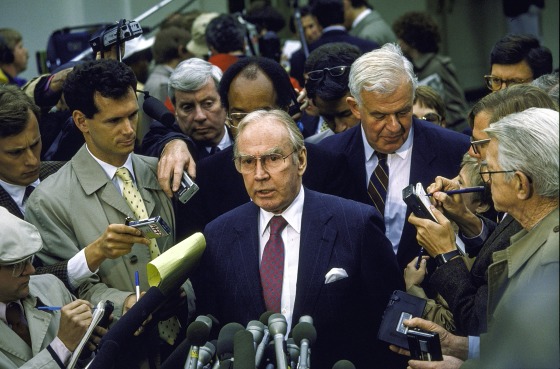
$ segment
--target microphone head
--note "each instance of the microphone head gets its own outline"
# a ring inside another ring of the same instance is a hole
[[[200,321],[206,324],[209,328],[210,329],[212,329],[212,326],[213,322],[211,318],[207,316],[201,315],[194,320],[196,321]]]
[[[353,364],[353,363],[347,360],[339,360],[333,365],[332,369],[356,369],[356,368]]]
[[[153,119],[162,123],[167,127],[171,127],[175,121],[175,117],[172,112],[169,111],[162,102],[153,96],[145,95],[144,102],[142,106],[143,110],[147,115]]]
[[[299,347],[296,344],[293,338],[289,338],[287,341],[287,349],[290,356],[291,361],[296,362],[298,362],[300,351]]]
[[[305,339],[308,341],[310,346],[314,344],[317,337],[316,329],[312,324],[305,322],[300,322],[294,327],[293,332],[293,337],[298,346],[302,347],[301,346],[302,341]]]
[[[214,356],[216,352],[216,348],[215,345],[208,341],[205,345],[199,348],[199,354],[198,361],[204,366],[209,363]]]
[[[188,340],[191,345],[196,346],[200,346],[204,345],[207,341],[210,333],[210,328],[206,323],[201,321],[195,320],[188,326],[186,334]]]
[[[253,320],[248,323],[246,330],[250,332],[256,345],[260,344],[263,338],[264,334],[264,326],[261,322],[256,320]]]
[[[287,332],[287,323],[286,318],[281,314],[277,313],[270,316],[268,322],[268,327],[271,335],[273,336],[277,334],[282,334],[283,337]]]
[[[309,315],[304,315],[300,317],[298,322],[306,322],[312,324],[313,324],[313,318]]]
[[[253,335],[249,332],[245,330],[241,330],[236,332],[234,336],[234,354],[233,369],[254,369],[256,366],[255,354],[256,355],[253,342]]]
[[[207,314],[209,315],[205,315],[212,321],[211,333],[210,331],[210,339],[215,340],[216,340],[219,334],[221,327],[220,323],[217,318],[210,314]]]
[[[220,361],[230,359],[233,357],[233,349],[234,335],[239,331],[245,329],[242,325],[238,323],[233,322],[225,325],[220,331],[218,338],[217,347],[217,351],[218,357]]]
[[[262,314],[261,315],[259,319],[260,322],[264,324],[263,325],[267,326],[270,316],[274,314],[275,313],[271,311],[267,311]]]

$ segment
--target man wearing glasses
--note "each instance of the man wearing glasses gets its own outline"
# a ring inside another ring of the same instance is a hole
[[[490,58],[491,70],[489,75],[485,75],[484,79],[489,90],[494,92],[506,88],[510,85],[528,83],[541,76],[552,72],[552,54],[548,48],[541,46],[537,38],[527,35],[508,34],[498,41],[494,46],[491,52]]]
[[[197,292],[197,309],[200,314],[212,313],[220,322],[237,322],[244,325],[268,311],[282,314],[290,331],[303,315],[311,315],[318,335],[316,343],[312,345],[311,367],[330,368],[338,359],[348,359],[360,368],[370,367],[372,359],[381,368],[395,368],[395,358],[381,342],[372,337],[378,330],[384,308],[392,291],[403,287],[403,281],[389,243],[383,234],[383,221],[377,212],[369,206],[309,190],[302,185],[302,177],[307,167],[307,151],[301,134],[290,115],[280,110],[258,110],[247,115],[238,126],[238,133],[234,147],[234,165],[243,178],[246,190],[253,201],[240,206],[217,218],[204,229],[207,246],[196,275],[191,278]]]
[[[0,207],[0,217],[2,221],[0,230],[0,367],[9,369],[16,368],[32,368],[58,369],[66,366],[71,356],[87,329],[92,319],[91,303],[81,300],[75,300],[59,279],[49,274],[33,276],[35,270],[32,264],[33,257],[42,247],[41,236],[35,227],[8,212],[5,208]],[[62,306],[61,311],[42,311],[36,308],[42,306]],[[100,337],[92,336],[93,343],[99,344]],[[103,332],[97,327],[97,333]]]

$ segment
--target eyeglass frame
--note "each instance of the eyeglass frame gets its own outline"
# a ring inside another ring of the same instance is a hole
[[[433,123],[441,124],[442,122],[443,117],[437,113],[433,112],[429,112],[431,113],[427,113],[422,117],[417,117],[417,119],[420,119]],[[431,114],[437,116],[438,120],[437,121],[433,121],[426,119],[427,114],[428,115]]]
[[[240,155],[233,158],[234,163],[237,171],[242,174],[248,174],[252,173],[256,170],[257,166],[257,161],[261,161],[261,166],[266,172],[271,173],[275,173],[275,169],[271,172],[269,168],[268,169],[264,163],[263,158],[269,158],[275,156],[283,160],[283,164],[287,158],[297,152],[299,150],[295,149],[288,154],[284,156],[280,153],[271,153],[258,156],[250,155]],[[243,158],[254,158],[255,162],[254,166],[251,171],[242,172],[241,167],[241,163],[238,161]]]
[[[231,128],[236,128],[239,124],[249,113],[237,112],[233,112],[235,113],[227,113],[226,118],[226,125],[227,125]],[[234,120],[231,115],[241,115],[243,116],[239,119],[235,119],[236,123],[234,123]]]
[[[1,265],[0,266],[5,267],[11,267],[12,269],[12,276],[13,278],[17,278],[21,277],[26,268],[28,264],[33,264],[34,256],[36,255],[32,255],[19,262],[13,264],[9,264]]]
[[[326,74],[327,71],[329,75],[333,77],[339,77],[344,75],[346,71],[350,66],[341,65],[335,67],[319,69],[311,71],[307,73],[307,79],[314,81],[318,81],[322,79]],[[333,74],[332,70],[333,70],[338,68],[342,68],[342,69],[340,74]],[[316,78],[311,77],[314,72],[321,72],[320,77]]]
[[[491,75],[484,75],[484,79],[486,83],[486,87],[491,91],[498,91],[502,89],[501,85],[502,86],[505,82],[506,87],[508,87],[511,85],[521,84],[525,83],[529,81],[529,79],[509,79],[509,80],[498,77]],[[492,89],[492,83],[489,81],[492,79],[496,79],[500,81],[500,88],[496,89]]]
[[[477,146],[488,143],[492,140],[488,138],[489,139],[484,139],[472,141],[471,140],[470,145],[472,149],[474,154],[479,155],[480,155],[480,153],[477,148]]]

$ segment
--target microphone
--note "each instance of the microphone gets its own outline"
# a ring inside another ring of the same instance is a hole
[[[241,330],[244,330],[244,327],[238,323],[233,322],[227,324],[221,329],[218,337],[217,348],[217,353],[219,361],[219,365],[217,368],[221,369],[229,369],[232,367],[233,351],[233,342],[235,333]],[[216,364],[214,367],[216,369]]]
[[[301,321],[295,326],[293,330],[293,335],[294,341],[298,344],[300,348],[300,352],[299,369],[309,369],[310,365],[310,357],[309,349],[310,351],[310,346],[314,344],[317,335],[315,327],[310,323],[305,321]]]
[[[254,348],[256,351],[257,346],[261,343],[264,335],[264,331],[265,327],[264,324],[259,321],[255,320],[253,320],[248,323],[246,330],[251,333],[253,338],[254,344]]]
[[[175,117],[172,112],[169,111],[161,101],[154,97],[150,95],[148,91],[142,91],[138,91],[144,93],[143,111],[151,118],[162,123],[163,124],[168,127],[171,127],[175,121]]]
[[[313,325],[313,318],[311,316],[307,315],[304,315],[299,318],[298,322],[305,322]]]
[[[270,334],[273,338],[274,342],[276,357],[276,369],[287,369],[287,364],[283,346],[284,342],[284,337],[287,332],[287,325],[286,318],[281,314],[277,313],[270,316],[268,323]]]
[[[187,335],[187,339],[191,344],[189,352],[190,353],[185,364],[185,369],[195,369],[197,365],[198,358],[199,352],[199,347],[205,344],[208,339],[210,332],[210,327],[207,322],[199,320],[199,318],[206,318],[209,322],[210,318],[204,316],[200,316],[193,322],[188,326],[186,334]]]
[[[274,314],[273,312],[269,311],[268,311],[260,315],[259,321],[263,324],[264,330],[263,338],[259,345],[257,346],[256,353],[256,365],[259,367],[263,357],[264,351],[270,339],[268,327],[267,326],[269,317]]]
[[[295,369],[299,359],[300,351],[299,347],[295,344],[295,342],[293,338],[289,338],[287,341],[287,350],[289,355],[290,361],[290,367],[291,369]]]
[[[197,365],[197,369],[203,369],[204,366],[210,363],[210,362],[214,356],[216,351],[216,348],[214,344],[210,342],[207,342],[204,346],[200,347]]]
[[[332,369],[356,369],[356,368],[353,364],[353,363],[347,360],[339,360],[333,365]]]
[[[255,369],[256,365],[255,360],[255,350],[254,346],[253,335],[249,332],[245,330],[241,330],[236,332],[234,336],[233,347],[234,358],[233,363],[233,369]]]

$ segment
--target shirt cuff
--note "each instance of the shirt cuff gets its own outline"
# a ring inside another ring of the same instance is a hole
[[[53,341],[50,344],[51,347],[60,360],[65,366],[68,365],[70,359],[72,354],[71,352],[58,337],[55,337]]]
[[[84,249],[82,249],[73,257],[68,261],[68,276],[69,282],[74,289],[76,289],[86,280],[99,270],[91,271],[90,272],[87,262]]]
[[[468,336],[469,345],[468,358],[469,359],[479,359],[480,357],[480,337],[478,336]]]

